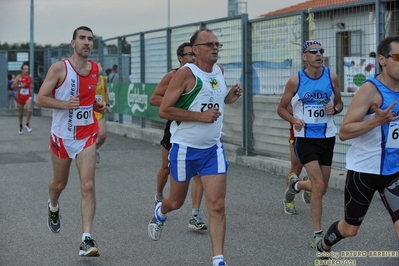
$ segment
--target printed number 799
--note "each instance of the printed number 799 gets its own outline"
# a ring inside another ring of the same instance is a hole
[[[215,108],[219,108],[219,104],[217,103],[202,103],[201,106],[202,104],[201,112],[203,112],[209,109]]]

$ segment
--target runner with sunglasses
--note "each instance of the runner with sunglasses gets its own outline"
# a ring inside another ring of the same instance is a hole
[[[277,110],[278,114],[284,119],[293,124],[295,139],[294,146],[295,152],[299,160],[304,166],[309,177],[310,181],[300,181],[296,174],[291,175],[284,194],[283,206],[285,213],[292,204],[296,194],[303,190],[312,191],[310,205],[314,234],[314,241],[319,240],[322,236],[323,231],[321,226],[322,208],[322,199],[327,189],[330,176],[333,153],[335,142],[336,129],[333,116],[341,112],[343,108],[343,104],[341,98],[338,76],[323,65],[323,58],[324,50],[319,42],[315,40],[309,40],[304,43],[302,53],[302,58],[306,67],[288,80]],[[290,105],[292,105],[292,115],[290,112]]]
[[[225,202],[227,182],[228,163],[225,156],[224,146],[221,141],[223,122],[224,108],[225,104],[232,104],[241,97],[243,89],[238,83],[229,89],[224,78],[224,68],[217,64],[221,45],[216,35],[210,29],[202,29],[196,31],[190,39],[192,50],[196,58],[196,64],[186,64],[175,73],[167,88],[159,110],[160,117],[173,121],[170,128],[172,146],[169,155],[169,164],[171,176],[169,180],[170,186],[170,192],[163,200],[156,205],[152,219],[148,226],[148,236],[155,241],[160,239],[161,233],[167,219],[167,214],[180,208],[183,204],[188,191],[190,179],[196,174],[200,176],[204,190],[205,200],[209,215],[209,232],[212,248],[212,266],[226,266],[224,255],[224,250],[226,227]],[[179,258],[183,262],[177,264],[184,265],[185,258]]]
[[[317,259],[316,252],[329,251],[331,247],[346,237],[351,237],[356,235],[371,203],[374,193],[378,192],[392,220],[397,237],[399,238],[399,154],[399,149],[397,133],[399,128],[399,104],[399,45],[399,36],[385,38],[380,43],[377,50],[378,54],[378,62],[382,72],[369,79],[363,84],[354,96],[344,118],[339,134],[340,139],[344,141],[352,139],[351,146],[346,155],[346,163],[347,173],[345,190],[344,219],[334,222],[329,228],[323,239],[316,242],[314,250],[314,258]]]
[[[187,42],[184,42],[177,48],[176,52],[177,58],[180,64],[179,68],[171,70],[164,76],[156,87],[150,99],[150,104],[154,106],[160,106],[164,95],[169,84],[172,78],[181,67],[188,63],[195,63],[195,55],[192,51],[191,43]],[[170,173],[169,164],[169,152],[172,146],[170,141],[171,135],[170,131],[171,119],[166,122],[163,139],[160,141],[162,153],[162,164],[157,174],[157,181],[155,199],[155,206],[163,200],[163,194],[164,188],[168,180],[168,177]],[[201,230],[206,230],[207,226],[203,221],[200,215],[200,209],[203,193],[203,187],[199,175],[194,175],[191,191],[192,205],[192,212],[188,226],[190,229]]]

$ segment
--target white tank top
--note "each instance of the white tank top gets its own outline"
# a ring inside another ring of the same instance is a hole
[[[215,64],[211,74],[203,71],[193,64],[187,64],[182,67],[189,67],[196,79],[196,86],[189,92],[181,95],[175,106],[187,110],[198,112],[202,112],[212,108],[218,108],[222,115],[213,123],[206,123],[195,121],[184,121],[180,122],[176,121],[172,122],[170,130],[171,134],[171,143],[176,143],[195,148],[203,149],[211,147],[220,141],[222,132],[224,109],[224,100],[227,93],[227,87],[221,70],[219,66]]]

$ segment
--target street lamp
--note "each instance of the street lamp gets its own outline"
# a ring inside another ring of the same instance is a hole
[[[35,72],[34,65],[34,0],[31,0],[30,17],[30,44],[29,63],[30,74],[34,79],[34,70]],[[34,109],[35,101],[34,90],[32,93],[32,101],[31,110],[33,116],[34,114]],[[34,80],[31,81],[34,82]]]

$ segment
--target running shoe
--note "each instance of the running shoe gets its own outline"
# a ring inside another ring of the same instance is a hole
[[[290,214],[293,215],[297,214],[297,211],[295,207],[294,201],[290,202],[286,202],[286,200],[283,200],[284,211],[286,214]]]
[[[100,155],[98,151],[96,151],[96,162],[97,164],[100,163]]]
[[[310,203],[312,192],[307,190],[303,190],[302,193],[302,197],[303,201],[307,204],[311,204]],[[303,177],[302,181],[306,181],[310,179],[308,178],[310,177],[306,176],[304,177]]]
[[[228,266],[226,262],[224,261],[220,261],[222,262],[219,262],[218,266]]]
[[[49,200],[47,204],[48,208],[48,219],[47,224],[49,229],[54,233],[59,233],[59,232],[61,228],[61,220],[60,222],[61,217],[59,214],[59,208],[55,211],[51,211],[49,206],[50,202]]]
[[[25,128],[28,132],[32,132],[32,128],[28,125],[30,124],[26,124],[25,127]]]
[[[157,214],[156,214],[158,209],[161,207],[162,203],[160,202],[155,206],[154,215],[152,219],[148,225],[148,234],[151,239],[155,241],[159,240],[160,238],[163,227],[166,220],[166,218],[162,221],[158,219]]]
[[[193,215],[189,221],[188,228],[198,230],[207,230],[207,225],[203,222],[201,217],[198,215],[194,216]]]
[[[19,135],[22,135],[23,133],[23,128],[21,126],[18,132]]]
[[[98,249],[98,246],[95,240],[90,238],[86,236],[84,241],[82,243],[81,241],[79,255],[82,256],[92,257],[96,257],[100,256]]]
[[[317,247],[321,240],[322,242],[322,237],[320,236],[315,236],[312,243],[313,245],[313,265],[317,265],[315,264],[317,260],[330,260],[331,258],[330,254],[330,250],[326,251],[325,250],[321,250]]]
[[[315,241],[318,242],[318,240],[322,239],[324,236],[320,234],[315,234],[313,240],[310,245],[311,248],[314,248],[314,243]],[[317,241],[316,239],[317,237]]]
[[[286,177],[286,184],[287,186],[292,175],[296,175],[294,174],[296,173],[293,172],[289,173]]]
[[[294,184],[299,181],[299,179],[297,175],[293,173],[290,177],[289,180],[287,187],[285,191],[285,201],[289,203],[293,201],[295,197],[295,196],[298,192],[295,191],[293,187]]]

